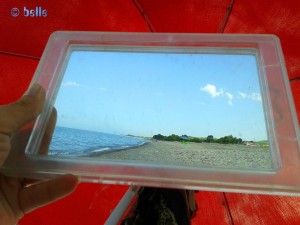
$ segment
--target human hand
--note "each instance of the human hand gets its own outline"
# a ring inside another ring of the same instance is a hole
[[[14,225],[27,213],[35,209],[59,199],[72,192],[76,187],[78,183],[78,177],[71,175],[65,175],[53,180],[38,182],[34,180],[22,178],[15,178],[6,176],[0,173],[0,225]],[[34,120],[40,113],[43,107],[45,96],[45,92],[39,85],[35,84],[25,94],[21,99],[14,103],[0,107],[0,167],[3,165],[10,151],[13,144],[11,140],[13,135],[25,125]],[[56,112],[54,109],[46,130],[44,138],[42,142],[41,153],[46,155],[55,125],[56,117]],[[20,151],[24,151],[24,149],[20,149]]]

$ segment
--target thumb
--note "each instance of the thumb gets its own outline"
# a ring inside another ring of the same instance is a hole
[[[45,97],[45,92],[41,86],[37,84],[33,84],[24,95],[18,101],[11,104],[0,107],[0,134],[9,136],[13,133],[17,131],[21,128],[28,123],[32,121],[39,115],[43,108]]]

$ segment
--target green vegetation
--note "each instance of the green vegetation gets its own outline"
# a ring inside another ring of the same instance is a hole
[[[188,142],[195,142],[200,143],[204,142],[208,143],[212,143],[231,144],[242,144],[243,142],[244,141],[240,138],[233,137],[232,135],[225,136],[220,138],[214,138],[213,135],[208,135],[206,138],[202,137],[193,137],[185,135],[181,135],[181,136],[173,134],[168,136],[160,135],[162,134],[158,134],[153,136],[153,139],[158,140],[169,141]]]
[[[264,146],[269,145],[269,144],[268,140],[264,140],[256,142],[258,144],[262,146]]]

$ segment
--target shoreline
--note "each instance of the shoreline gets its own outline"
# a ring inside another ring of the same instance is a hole
[[[93,152],[87,156],[96,157],[100,156],[104,154],[109,154],[115,152],[124,151],[132,149],[139,148],[150,143],[151,143],[151,141],[147,141],[149,142],[146,142],[142,144],[130,147],[124,148],[114,149],[104,150],[96,152]]]
[[[248,146],[240,144],[229,144],[207,143],[201,143],[189,142],[183,143],[179,142],[157,141],[151,141],[139,146],[123,149],[100,152],[91,155],[89,156],[103,158],[101,159],[136,161],[149,163],[159,163],[176,165],[180,166],[205,167],[210,167],[252,169],[271,169],[272,165],[271,154],[268,148],[264,148],[259,146]]]

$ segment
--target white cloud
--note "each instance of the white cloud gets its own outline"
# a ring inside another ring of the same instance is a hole
[[[73,87],[78,87],[81,85],[76,82],[69,81],[67,82],[62,83],[62,86]]]
[[[247,95],[246,94],[242,92],[238,92],[239,97],[243,99],[247,98]]]
[[[221,89],[218,91],[216,87],[216,86],[209,84],[205,85],[207,86],[201,87],[201,89],[200,90],[207,93],[212,97],[214,98],[223,95],[223,90]]]
[[[233,97],[233,95],[227,92],[225,94],[227,98],[227,101],[229,105],[232,105]]]
[[[260,94],[258,93],[250,93],[252,94],[248,97],[252,100],[255,101],[260,101],[261,103],[262,99],[262,98]]]
[[[238,92],[238,95],[240,99],[249,99],[255,101],[259,101],[261,102],[262,100],[262,98],[260,94],[261,93],[253,92],[251,94],[247,94],[242,92]]]
[[[223,90],[221,87],[218,91],[217,87],[211,84],[207,84],[206,86],[200,88],[200,90],[204,92],[209,94],[210,96],[214,98],[219,97],[226,97],[227,99],[227,103],[230,105],[234,104],[233,103],[233,98],[234,98],[233,94],[232,94],[228,92],[223,93],[225,92]]]

